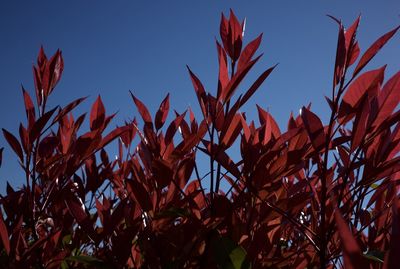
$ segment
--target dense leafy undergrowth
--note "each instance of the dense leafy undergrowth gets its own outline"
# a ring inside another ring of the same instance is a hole
[[[330,111],[329,120],[325,125],[310,107],[303,107],[298,115],[289,118],[286,130],[280,130],[272,115],[258,106],[259,123],[251,121],[239,110],[252,96],[275,68],[267,68],[248,89],[239,89],[240,84],[261,56],[255,56],[263,35],[243,45],[243,25],[231,11],[229,18],[222,15],[220,30],[221,42],[216,42],[219,64],[218,88],[209,93],[192,70],[188,69],[202,114],[197,116],[189,109],[183,114],[175,113],[171,122],[166,122],[169,110],[169,95],[164,99],[154,117],[137,97],[131,94],[141,118],[106,132],[114,115],[107,115],[100,96],[92,106],[89,119],[90,130],[80,130],[86,114],[73,117],[72,112],[85,98],[76,100],[64,107],[47,108],[47,101],[60,79],[63,71],[63,59],[60,50],[48,59],[42,47],[33,70],[36,98],[35,103],[26,89],[22,89],[27,121],[20,124],[18,135],[3,129],[5,138],[17,156],[25,176],[25,185],[17,187],[8,186],[0,201],[1,268],[301,268],[396,268],[400,263],[399,177],[400,121],[400,73],[384,80],[385,67],[364,72],[366,65],[395,33],[397,28],[382,36],[361,55],[356,36],[360,18],[346,29],[338,19],[338,37],[331,96],[326,98]],[[104,147],[112,142],[117,148],[118,158],[110,157]],[[233,147],[240,159],[236,163],[227,151]],[[199,160],[207,156],[209,167],[198,167]]]

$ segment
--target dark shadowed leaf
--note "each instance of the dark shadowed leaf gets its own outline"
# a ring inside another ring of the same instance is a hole
[[[6,251],[7,255],[9,255],[10,251],[10,243],[9,236],[6,225],[5,225],[3,217],[3,213],[0,209],[0,234],[3,246]]]
[[[400,250],[400,209],[398,199],[398,198],[395,194],[394,198],[394,202],[392,208],[392,228],[390,240],[390,247],[388,252],[385,258],[385,262],[383,268],[384,269],[393,269],[398,268],[398,267],[400,263],[400,254],[399,256]]]
[[[347,224],[338,209],[335,212],[335,218],[337,227],[342,244],[343,248],[344,264],[346,269],[369,268],[368,264],[363,256],[361,251],[356,241]]]
[[[91,256],[81,255],[77,255],[79,256],[72,256],[68,257],[65,259],[66,261],[75,262],[82,265],[86,266],[90,266],[92,268],[97,268],[102,269],[111,268],[107,266],[106,265],[102,260]]]
[[[228,269],[247,269],[251,268],[250,262],[246,260],[246,252],[241,246],[237,245],[234,241],[227,237],[218,237],[211,240],[211,245],[213,253],[215,260],[219,266],[219,268]]]

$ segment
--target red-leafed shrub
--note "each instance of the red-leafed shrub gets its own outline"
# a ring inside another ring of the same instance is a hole
[[[85,98],[76,100],[64,107],[48,108],[46,104],[62,75],[63,59],[59,50],[49,60],[41,49],[34,69],[36,102],[22,89],[27,121],[19,126],[19,134],[14,135],[3,129],[5,138],[17,156],[25,174],[25,185],[16,189],[7,184],[7,193],[1,196],[0,232],[1,242],[0,262],[3,268],[230,268],[395,268],[400,264],[400,204],[398,200],[400,133],[400,73],[384,80],[385,67],[364,72],[366,65],[395,33],[397,28],[382,36],[360,56],[360,50],[356,37],[359,19],[346,29],[338,20],[339,31],[331,97],[326,98],[330,111],[329,121],[325,123],[308,107],[303,107],[298,117],[290,116],[286,130],[280,130],[271,114],[258,106],[259,124],[248,120],[240,110],[275,68],[265,70],[246,91],[239,90],[239,85],[260,58],[255,55],[261,41],[262,34],[245,46],[243,39],[244,24],[231,12],[229,18],[222,16],[220,28],[221,43],[217,41],[219,77],[215,94],[206,91],[200,79],[188,68],[202,114],[195,116],[191,110],[181,114],[175,113],[172,122],[166,122],[169,109],[169,95],[164,99],[154,117],[137,97],[131,94],[141,117],[140,123],[135,120],[105,133],[113,117],[107,113],[99,96],[90,110],[89,129],[85,132],[80,129],[86,114],[73,117],[72,112]],[[110,159],[104,147],[111,142],[118,147],[118,157]],[[201,158],[209,158],[209,168],[197,167]],[[229,152],[236,150],[240,160],[235,162]]]

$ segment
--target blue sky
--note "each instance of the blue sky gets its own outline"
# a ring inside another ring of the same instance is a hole
[[[19,121],[25,121],[25,117],[20,87],[21,83],[33,95],[32,65],[35,61],[38,50],[42,44],[49,56],[59,47],[63,52],[65,68],[62,80],[49,101],[49,105],[66,104],[76,98],[89,95],[89,99],[79,111],[87,111],[99,93],[109,113],[118,112],[115,124],[138,115],[127,91],[132,90],[154,113],[167,92],[171,92],[171,107],[181,112],[189,106],[198,111],[197,103],[185,65],[189,65],[210,91],[215,91],[217,83],[217,58],[214,38],[218,36],[220,16],[221,12],[227,13],[231,7],[240,19],[247,17],[245,42],[249,42],[263,31],[264,37],[259,52],[264,52],[264,56],[243,85],[241,92],[265,69],[279,62],[279,65],[252,100],[243,109],[251,119],[256,117],[255,102],[270,111],[283,129],[292,110],[296,115],[300,107],[312,102],[312,108],[325,120],[328,116],[324,95],[330,92],[337,34],[337,25],[326,14],[342,19],[345,25],[349,25],[360,13],[362,17],[359,39],[362,53],[379,36],[400,24],[400,4],[396,1],[197,1],[96,1],[9,1],[0,1],[0,126],[17,134]],[[400,38],[397,34],[371,63],[369,70],[388,63],[386,79],[400,69]],[[0,191],[4,189],[5,180],[9,180],[14,185],[20,184],[17,160],[1,135],[0,147],[5,147],[3,165],[0,169]]]

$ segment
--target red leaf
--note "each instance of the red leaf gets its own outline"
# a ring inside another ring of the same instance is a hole
[[[313,113],[309,110],[303,106],[303,107],[300,112],[301,117],[308,134],[308,135],[313,146],[316,151],[319,151],[321,148],[325,143],[325,135],[323,126],[321,121],[318,117],[318,116]]]
[[[344,69],[346,61],[346,43],[343,25],[340,22],[339,30],[337,48],[335,65],[334,82],[336,86],[339,83],[342,78],[344,74]]]
[[[36,140],[40,135],[42,131],[55,111],[58,108],[55,108],[45,113],[36,121],[32,127],[32,128],[29,133],[29,141],[32,142]]]
[[[169,102],[169,92],[167,95],[160,105],[159,109],[156,114],[155,117],[155,127],[158,131],[163,126],[166,120],[169,110],[170,105]]]
[[[400,101],[400,71],[390,78],[384,86],[378,97],[379,108],[379,112],[374,124],[374,125],[378,125],[388,118],[392,113],[399,103]]]
[[[386,65],[378,69],[369,71],[364,73],[354,80],[350,85],[345,93],[341,104],[339,110],[339,115],[338,115],[341,120],[341,122],[345,122],[351,119],[361,100],[364,95],[368,93],[371,96],[373,96],[376,89],[383,81]]]
[[[182,160],[179,164],[177,168],[176,172],[174,176],[175,182],[177,183],[181,190],[183,190],[189,180],[194,168],[195,164],[195,162],[193,158],[189,157]]]
[[[142,118],[146,125],[148,125],[152,128],[151,129],[153,128],[152,118],[147,108],[140,100],[135,97],[131,91],[130,92],[131,96]]]
[[[227,102],[231,97],[238,86],[243,79],[254,65],[261,57],[263,55],[260,55],[253,60],[249,62],[241,69],[237,71],[221,94],[221,99],[225,102]]]
[[[357,75],[368,63],[377,53],[391,38],[397,31],[400,27],[400,26],[399,26],[385,34],[376,40],[367,50],[362,56],[353,73],[353,77]]]
[[[232,10],[231,8],[230,10],[229,25],[228,40],[230,36],[230,55],[231,59],[235,62],[239,57],[241,52],[242,44],[242,39],[243,29],[241,25]],[[228,52],[229,54],[229,49]]]
[[[276,65],[268,69],[262,73],[247,91],[244,95],[242,99],[241,98],[240,106],[244,105],[258,89],[264,81],[267,78],[277,65],[276,63]]]
[[[31,146],[30,144],[28,132],[24,126],[20,122],[19,131],[20,139],[22,146],[23,149],[25,153],[28,153],[30,150]]]
[[[132,126],[123,126],[115,129],[105,136],[102,140],[99,146],[99,148],[103,148],[104,147],[112,141],[122,135],[122,134],[131,130]]]
[[[19,158],[22,163],[23,161],[23,152],[20,144],[16,137],[6,130],[5,129],[1,129],[3,130],[3,134],[5,138],[11,147],[17,155]]]
[[[227,65],[227,58],[226,54],[224,50],[221,46],[218,41],[216,41],[218,54],[219,62],[219,70],[218,89],[218,95],[217,93],[218,98],[221,96],[222,92],[226,87],[226,86],[229,82],[228,68]]]
[[[357,18],[351,26],[345,32],[346,48],[347,54],[347,58],[348,66],[352,65],[358,57],[360,52],[358,45],[358,42],[355,40],[360,20],[360,16],[357,17]]]
[[[362,103],[361,104],[359,109],[357,110],[357,114],[353,125],[352,138],[350,152],[353,152],[360,144],[364,137],[367,127],[368,116],[370,111],[370,106],[367,95],[365,96]]]
[[[337,226],[343,247],[344,264],[346,269],[367,268],[370,267],[363,257],[360,249],[354,237],[349,228],[338,209],[336,209],[335,214],[335,218]]]
[[[9,236],[6,225],[5,225],[3,217],[3,213],[0,208],[0,235],[2,242],[8,256],[10,253],[10,245]],[[2,149],[1,150],[2,152]]]
[[[228,40],[229,22],[225,17],[223,13],[221,13],[220,31],[220,35],[223,45],[226,51],[227,50],[229,49],[229,46],[230,40]]]
[[[45,92],[44,91],[45,96],[48,96],[53,90],[61,78],[64,66],[61,50],[57,50],[56,52],[49,60],[46,64],[46,66],[42,79],[42,85]]]
[[[57,114],[53,120],[53,124],[54,123],[61,119],[73,109],[86,99],[88,97],[85,97],[77,99],[70,103],[66,106]]]
[[[28,129],[31,129],[33,124],[35,121],[35,109],[31,98],[28,92],[22,87],[22,89],[24,100],[26,114],[28,122]]]
[[[92,106],[90,116],[90,128],[92,131],[98,129],[102,128],[104,124],[105,120],[105,109],[101,99],[100,94]]]
[[[261,32],[261,34],[247,45],[242,52],[238,61],[238,70],[242,69],[251,59],[259,47],[260,44],[262,39],[263,34]]]
[[[207,114],[206,105],[206,93],[204,87],[201,82],[196,75],[192,72],[188,66],[187,66],[192,82],[194,88],[197,96],[200,107],[204,116],[205,118]]]
[[[34,66],[33,67],[33,73],[35,89],[36,97],[38,106],[40,106],[41,105],[43,100],[42,100],[44,93],[42,85],[40,72],[39,69]]]
[[[176,117],[174,121],[170,123],[170,124],[166,132],[165,137],[165,144],[167,145],[171,143],[173,139],[173,137],[178,129],[178,128],[186,114],[186,112],[185,112],[181,115]]]
[[[259,117],[261,125],[265,124],[271,126],[267,128],[270,128],[271,133],[274,137],[276,140],[281,134],[281,133],[278,125],[274,119],[271,114],[264,110],[259,106],[257,104],[257,108],[259,115]]]
[[[222,145],[226,148],[230,147],[236,139],[240,132],[242,128],[241,121],[241,115],[239,114],[235,114],[233,118],[229,123],[227,126],[227,129],[222,131],[221,136],[221,140]]]

